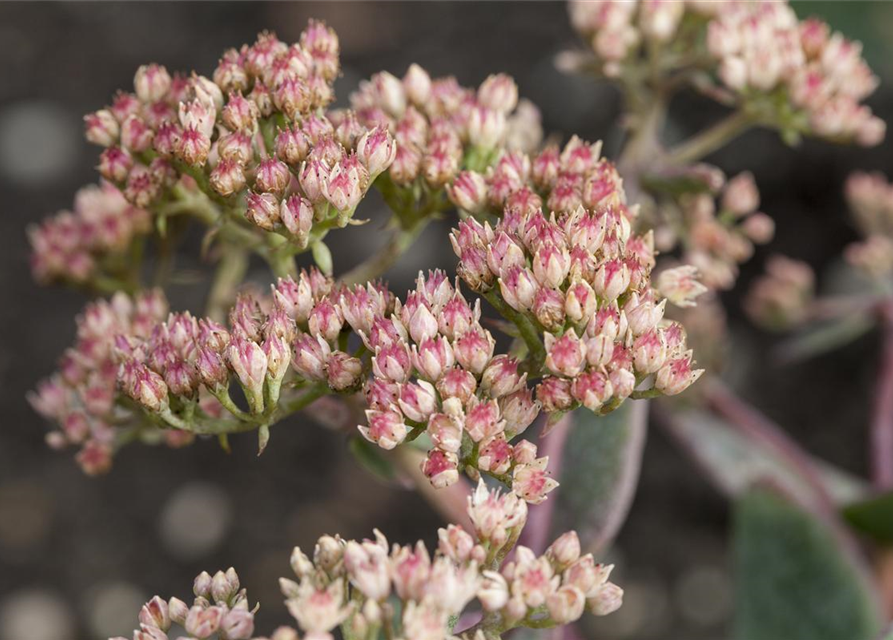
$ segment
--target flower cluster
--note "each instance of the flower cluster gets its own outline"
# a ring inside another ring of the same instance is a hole
[[[649,389],[637,390],[670,395],[680,393],[698,378],[702,371],[693,369],[682,326],[663,320],[665,302],[652,286],[650,276],[655,260],[652,234],[638,235],[632,232],[638,210],[627,206],[620,178],[612,164],[599,157],[600,144],[588,145],[575,138],[561,151],[550,147],[531,160],[522,154],[506,154],[486,176],[464,171],[453,184],[449,194],[461,209],[475,213],[504,209],[495,228],[468,217],[450,237],[460,261],[458,272],[471,288],[482,293],[517,324],[535,360],[541,359],[535,372],[547,374],[537,385],[537,397],[546,412],[566,411],[581,405],[603,413],[615,408],[649,378],[654,382]],[[671,294],[684,305],[703,290],[692,277],[681,278]],[[552,212],[548,217],[543,212],[544,205]]]
[[[373,640],[386,628],[390,637],[406,640],[457,640],[452,628],[461,613],[476,598],[484,612],[481,622],[460,635],[477,640],[521,626],[542,628],[564,625],[579,619],[586,610],[596,615],[608,615],[622,606],[623,590],[608,580],[613,567],[595,563],[591,554],[582,555],[579,540],[574,531],[563,534],[539,557],[528,548],[515,546],[527,519],[527,504],[512,494],[503,495],[481,484],[469,499],[468,512],[474,532],[454,524],[438,531],[439,545],[432,556],[423,544],[390,547],[386,538],[376,530],[374,540],[346,541],[337,536],[321,536],[310,557],[296,546],[290,560],[296,579],[280,579],[286,606],[304,635],[289,627],[280,627],[269,640],[332,640],[338,627],[347,637]],[[199,639],[248,640],[254,629],[254,617],[234,569],[211,576],[204,572],[194,580],[195,603],[191,608],[176,597],[166,601],[156,596],[140,611],[140,629],[134,632],[134,640],[167,640],[172,624],[183,626],[190,637]]]
[[[60,279],[78,283],[85,283],[102,270],[101,263],[108,258],[125,253],[136,236],[149,232],[151,228],[150,214],[145,210],[129,204],[117,188],[105,181],[97,185],[90,185],[79,190],[75,197],[73,211],[65,211],[46,219],[39,225],[29,228],[29,238],[32,250],[31,266],[34,278],[42,283]]]
[[[766,261],[766,273],[753,284],[746,300],[745,309],[754,321],[768,328],[775,329],[786,329],[801,322],[806,318],[815,294],[815,274],[808,264],[779,255],[773,255]]]
[[[121,292],[108,301],[102,300],[89,304],[77,320],[77,342],[60,359],[58,373],[40,383],[37,390],[29,396],[30,404],[42,415],[59,426],[47,436],[48,443],[55,448],[78,444],[81,448],[77,457],[79,464],[89,474],[101,473],[109,468],[116,443],[116,433],[122,425],[131,425],[136,417],[135,411],[117,402],[116,381],[118,368],[115,352],[115,335],[124,334],[138,338],[148,338],[156,325],[167,313],[167,303],[160,291],[149,291],[132,299]],[[184,437],[171,434],[167,443],[174,445],[182,443]]]
[[[186,184],[196,184],[203,193],[230,213],[234,223],[250,225],[285,236],[301,250],[333,226],[345,226],[377,175],[389,167],[397,148],[388,131],[365,128],[349,111],[330,118],[323,111],[333,98],[332,84],[340,69],[337,34],[320,22],[311,21],[297,43],[289,45],[267,31],[259,35],[255,43],[226,51],[210,79],[194,74],[190,77],[171,76],[164,67],[153,64],[142,66],[135,75],[133,93],[120,92],[110,106],[85,117],[87,139],[106,148],[101,154],[99,171],[107,180],[119,186],[126,198],[137,206],[161,205],[179,196],[175,187],[187,176]],[[316,224],[316,237],[310,234]]]
[[[878,82],[862,58],[860,45],[830,31],[828,25],[814,18],[800,21],[792,8],[784,2],[724,2],[643,0],[634,3],[623,0],[571,1],[571,19],[576,30],[589,41],[603,74],[634,83],[638,66],[654,65],[666,77],[689,79],[695,87],[730,105],[742,105],[759,115],[757,119],[797,133],[807,133],[835,140],[853,140],[864,145],[877,145],[884,137],[886,125],[861,102],[874,91]],[[706,68],[718,79],[719,85],[705,82],[700,70]]]
[[[656,244],[660,250],[667,251],[682,243],[682,261],[696,268],[702,283],[710,289],[731,289],[738,277],[738,265],[748,260],[753,254],[755,244],[767,244],[774,236],[774,220],[764,213],[757,211],[760,201],[759,191],[750,172],[744,172],[727,181],[721,180],[722,186],[710,192],[684,195],[679,198],[677,207],[663,207],[664,224],[655,232]]]
[[[379,73],[360,85],[359,90],[352,94],[351,102],[360,122],[368,127],[381,127],[391,131],[397,142],[397,153],[388,175],[395,185],[407,186],[417,182],[433,190],[440,189],[453,179],[465,167],[487,166],[505,147],[531,150],[539,144],[541,137],[538,111],[529,101],[519,101],[517,86],[511,78],[503,74],[489,76],[476,91],[460,86],[454,77],[433,78],[420,66],[413,64],[401,80],[387,72]]]
[[[250,640],[254,631],[254,617],[259,605],[250,610],[246,590],[240,587],[239,577],[232,567],[225,571],[218,571],[213,577],[206,572],[202,572],[194,581],[193,590],[195,596],[192,607],[174,596],[167,601],[156,595],[141,608],[138,619],[141,626],[133,632],[132,640],[168,640],[174,631],[175,626],[183,629],[190,639],[201,640],[215,638],[222,640]],[[123,637],[115,637],[108,640],[128,640]]]
[[[859,230],[864,235],[864,240],[853,243],[846,248],[845,257],[850,264],[876,278],[883,278],[893,272],[893,187],[882,174],[857,172],[849,177],[846,184],[846,198]]]

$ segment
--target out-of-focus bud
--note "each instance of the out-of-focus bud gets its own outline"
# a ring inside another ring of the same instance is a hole
[[[599,588],[595,594],[587,598],[587,604],[588,608],[594,615],[601,616],[607,615],[619,609],[622,604],[623,598],[623,589],[611,582],[607,582]]]
[[[450,453],[436,449],[432,449],[428,453],[426,458],[422,466],[422,470],[424,474],[435,488],[444,488],[457,482],[459,478],[458,467],[458,462],[456,454]]]
[[[575,531],[570,531],[558,537],[546,551],[546,555],[550,560],[557,571],[562,571],[580,558],[581,548],[579,537]]]
[[[254,131],[256,127],[259,111],[256,104],[252,101],[247,99],[240,93],[231,93],[226,105],[222,111],[221,117],[226,126],[235,131],[241,130]]]
[[[707,291],[706,287],[697,280],[698,273],[697,268],[691,265],[685,265],[662,271],[658,277],[657,282],[658,292],[678,307],[691,307],[696,305],[696,298]]]
[[[172,597],[168,602],[169,619],[174,623],[183,626],[190,610],[187,604],[178,598]]]
[[[138,153],[148,150],[152,144],[154,133],[144,120],[139,117],[134,115],[127,118],[121,125],[121,142],[122,146],[132,152]]]
[[[462,171],[451,184],[447,185],[447,192],[452,202],[458,207],[471,213],[478,213],[484,210],[487,204],[487,185],[483,175],[474,171]]]
[[[224,609],[215,606],[203,608],[197,605],[191,608],[187,616],[184,627],[187,633],[201,640],[208,638],[217,632],[223,619]]]
[[[586,604],[586,600],[583,593],[578,589],[571,585],[562,585],[553,593],[548,595],[546,601],[546,605],[551,618],[558,624],[567,624],[579,619],[583,614]]]
[[[390,175],[396,184],[401,185],[405,185],[415,180],[419,174],[421,167],[422,157],[418,150],[414,146],[410,146],[399,144],[396,151],[394,161],[391,166],[390,171]]]
[[[111,111],[103,109],[87,115],[84,117],[85,127],[85,137],[90,143],[105,147],[109,147],[117,143],[120,130],[118,122]]]
[[[246,181],[242,166],[237,161],[226,159],[221,159],[209,176],[209,180],[212,187],[216,192],[225,197],[240,191],[244,188]]]
[[[387,450],[393,449],[404,440],[407,434],[407,428],[399,414],[392,411],[378,411],[366,410],[368,426],[358,426],[360,433],[368,440]]]
[[[235,596],[239,589],[240,585],[236,572],[231,567],[226,573],[219,571],[213,576],[211,586],[211,596],[214,602],[222,604],[227,603]]]
[[[561,378],[553,377],[545,377],[536,388],[536,396],[545,411],[549,413],[566,410],[570,408],[574,402],[571,392],[571,386],[570,382]]]
[[[480,86],[478,90],[478,102],[487,107],[506,114],[510,112],[517,106],[518,100],[518,90],[517,86],[512,78],[504,74],[490,75]]]
[[[743,172],[730,180],[725,187],[722,199],[722,207],[736,216],[744,216],[755,211],[759,205],[759,193],[752,172]]]
[[[142,607],[139,616],[139,622],[143,625],[156,627],[162,631],[166,631],[170,628],[171,620],[168,603],[163,600],[159,597],[155,596]]]
[[[102,152],[98,168],[101,175],[106,179],[112,182],[121,183],[126,180],[133,165],[133,160],[130,154],[122,148],[118,147],[109,147]]]
[[[256,193],[252,192],[247,195],[246,200],[247,205],[245,214],[246,218],[259,227],[266,230],[273,230],[280,219],[280,209],[279,202],[274,194],[270,193]]]
[[[431,88],[432,84],[430,76],[424,69],[417,64],[411,64],[403,78],[403,85],[406,95],[410,102],[418,106],[423,105],[427,102],[431,94]]]
[[[497,146],[504,138],[508,127],[504,113],[487,107],[479,106],[471,109],[468,122],[468,130],[469,140],[473,145],[483,149],[491,149]]]
[[[252,636],[254,629],[254,614],[246,610],[237,608],[229,611],[223,617],[220,628],[221,635],[229,640],[249,640]]]
[[[483,571],[483,580],[477,593],[477,597],[486,611],[497,611],[502,609],[508,601],[509,595],[508,585],[506,579],[499,573],[495,571]]]
[[[134,83],[135,93],[142,102],[147,103],[151,103],[159,101],[163,99],[167,93],[171,85],[171,78],[165,67],[155,64],[141,65],[137,71],[134,78]]]

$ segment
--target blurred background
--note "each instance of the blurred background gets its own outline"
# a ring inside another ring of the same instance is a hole
[[[253,437],[234,437],[231,456],[209,441],[181,450],[130,447],[117,457],[111,474],[95,480],[83,476],[68,453],[51,452],[43,442],[45,426],[25,402],[25,393],[50,372],[75,333],[73,319],[85,300],[77,292],[37,288],[30,279],[25,226],[70,205],[75,189],[96,179],[97,150],[82,139],[81,115],[104,105],[118,88],[130,88],[136,66],[151,61],[210,74],[224,48],[252,41],[259,30],[274,29],[283,40],[294,41],[311,16],[325,19],[341,36],[343,74],[336,88],[341,103],[358,81],[383,68],[400,76],[415,61],[435,75],[455,74],[463,85],[476,85],[490,73],[504,71],[516,77],[521,93],[541,107],[545,131],[605,140],[608,154],[619,145],[618,96],[612,87],[558,73],[552,64],[555,53],[579,45],[569,25],[564,3],[199,3],[0,4],[0,191],[4,208],[0,221],[0,553],[0,640],[84,640],[131,633],[139,606],[152,595],[188,597],[195,574],[235,565],[251,598],[263,601],[259,633],[288,621],[277,587],[293,545],[310,546],[322,532],[363,538],[377,525],[394,541],[433,540],[441,520],[413,492],[380,483],[356,465],[340,437],[298,416],[274,431],[272,447],[258,460]],[[622,568],[617,580],[627,591],[625,607],[598,626],[599,639],[725,639],[732,610],[727,538],[729,508],[659,430],[651,429],[638,495],[612,555]],[[740,312],[740,296],[766,256],[758,252],[727,301],[735,338],[734,381],[743,394],[784,426],[812,452],[858,474],[864,473],[867,400],[876,356],[876,335],[804,365],[777,366],[763,356],[774,340],[753,329]],[[755,131],[711,159],[729,174],[752,169],[762,192],[762,208],[777,220],[776,250],[810,262],[821,274],[856,236],[846,217],[840,188],[848,173],[857,168],[893,171],[893,148],[844,148],[808,141],[796,149],[787,148],[772,133]],[[794,5],[801,16],[816,14],[864,44],[869,64],[884,81],[893,80],[893,3],[801,2]],[[419,268],[456,266],[445,235],[450,220],[433,225],[389,277],[393,290],[403,293]],[[384,214],[369,203],[373,224],[340,231],[330,245],[342,271],[375,250]],[[717,117],[719,109],[684,96],[672,111],[676,138]],[[173,308],[200,309],[203,285],[185,283],[171,292]],[[893,115],[893,83],[884,83],[868,103],[882,117]],[[186,275],[202,268],[188,247],[177,266]]]

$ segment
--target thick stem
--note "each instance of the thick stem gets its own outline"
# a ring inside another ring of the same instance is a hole
[[[424,218],[407,230],[401,229],[396,229],[384,246],[376,253],[368,259],[347,272],[341,279],[347,284],[362,284],[380,277],[393,266],[406,251],[410,248],[429,222],[429,218]]]
[[[666,159],[671,164],[677,165],[690,164],[717,150],[744,132],[755,123],[753,116],[741,109],[732,113],[712,126],[691,137],[669,151]]]
[[[893,487],[893,300],[883,307],[882,342],[881,361],[876,384],[871,423],[870,452],[872,480],[878,490],[887,490]]]

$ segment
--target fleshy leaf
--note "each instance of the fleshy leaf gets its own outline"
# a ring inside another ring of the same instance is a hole
[[[860,502],[851,504],[844,508],[842,512],[846,521],[857,530],[873,538],[878,542],[889,545],[893,544],[893,492],[889,492]]]
[[[736,615],[734,625],[734,640],[874,640],[880,628],[878,607],[860,560],[841,543],[831,527],[776,490],[760,487],[749,491],[738,500],[735,510],[734,543],[736,582]]]
[[[813,488],[795,469],[765,444],[746,437],[740,430],[734,428],[718,416],[702,410],[690,409],[667,417],[663,423],[682,446],[696,461],[721,492],[730,497],[737,497],[760,481],[769,481],[803,502],[812,503],[815,499]],[[817,470],[827,492],[836,503],[842,504],[861,499],[868,489],[863,482],[822,461],[814,460]]]
[[[395,471],[391,463],[382,454],[380,449],[361,437],[352,437],[349,442],[349,449],[359,463],[368,471],[377,477],[387,481],[392,481],[395,477]]]
[[[808,325],[780,345],[778,352],[779,358],[785,362],[795,362],[822,354],[844,346],[854,341],[869,332],[877,322],[865,312],[820,323]]]
[[[552,537],[570,529],[577,529],[583,548],[596,552],[603,549],[612,541],[625,519],[635,494],[646,436],[648,401],[641,400],[627,402],[610,414],[601,417],[582,409],[574,412],[572,427],[564,443],[554,516],[551,527]]]

